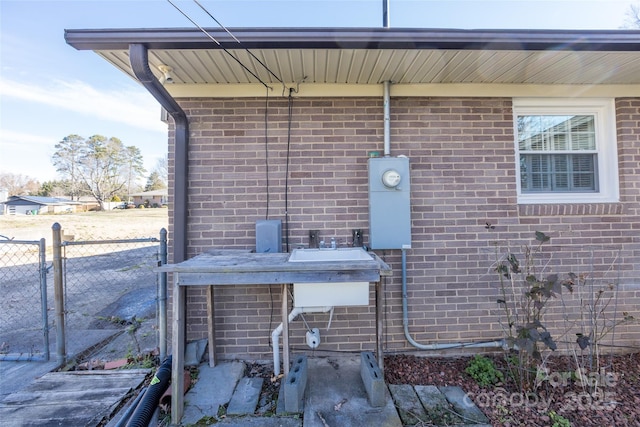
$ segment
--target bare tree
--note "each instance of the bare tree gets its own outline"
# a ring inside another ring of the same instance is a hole
[[[640,2],[634,4],[630,4],[625,14],[625,22],[622,28],[633,29],[640,29]]]
[[[19,174],[7,173],[0,173],[0,188],[7,191],[9,196],[18,195],[36,195],[39,189],[40,185],[37,180],[27,176]]]
[[[166,155],[162,158],[158,158],[155,166],[152,172],[157,172],[159,176],[159,177],[165,184],[165,188],[168,183],[168,159]]]

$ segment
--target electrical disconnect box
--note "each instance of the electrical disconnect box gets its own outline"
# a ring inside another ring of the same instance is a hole
[[[258,220],[256,223],[256,253],[278,253],[282,252],[282,227],[281,220]]]
[[[369,221],[370,245],[371,249],[407,249],[411,247],[410,179],[409,159],[405,157],[383,157],[368,159],[369,179]]]

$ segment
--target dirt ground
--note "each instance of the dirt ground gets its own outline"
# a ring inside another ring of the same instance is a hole
[[[52,227],[55,222],[60,223],[65,235],[73,235],[75,240],[118,239],[145,237],[157,237],[162,228],[168,229],[168,210],[164,208],[153,208],[149,209],[135,209],[48,215],[0,215],[0,234],[16,240],[38,240],[43,237],[49,242],[52,237]]]

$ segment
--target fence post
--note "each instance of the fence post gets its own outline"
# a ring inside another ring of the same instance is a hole
[[[167,273],[165,272],[159,273],[158,290],[158,310],[159,352],[160,360],[164,360],[167,355]],[[161,265],[167,264],[168,255],[167,244],[167,230],[163,227],[160,231],[160,261]]]
[[[44,340],[44,360],[49,361],[50,359],[48,313],[47,283],[46,276],[47,276],[46,253],[46,240],[42,237],[39,242],[39,253],[40,265],[39,267],[41,298],[42,317]]]
[[[53,260],[54,282],[54,292],[56,323],[56,333],[57,359],[60,364],[64,364],[66,360],[66,347],[65,324],[64,299],[63,274],[62,263],[62,240],[61,235],[62,233],[60,224],[56,222],[52,225],[53,235]]]

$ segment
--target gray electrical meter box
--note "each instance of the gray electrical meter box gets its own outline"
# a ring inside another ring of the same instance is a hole
[[[410,176],[409,159],[405,157],[383,157],[368,159],[369,179],[369,223],[370,245],[371,249],[407,249],[411,247],[411,222],[410,199]]]

